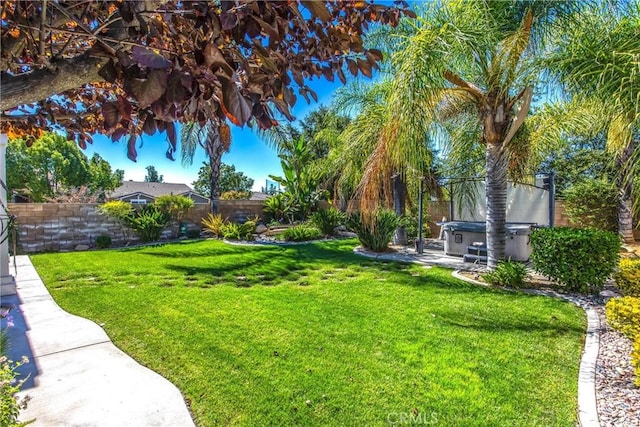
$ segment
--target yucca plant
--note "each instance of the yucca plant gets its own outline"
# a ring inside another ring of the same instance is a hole
[[[378,209],[371,214],[371,218],[365,218],[359,213],[355,213],[350,216],[347,222],[347,226],[353,230],[357,235],[362,246],[375,252],[383,252],[387,250],[389,242],[392,240],[395,230],[404,224],[403,218],[396,216],[394,212],[388,209]]]
[[[153,242],[159,240],[162,232],[166,227],[170,225],[171,219],[170,215],[161,211],[153,205],[147,205],[128,219],[131,228],[135,230],[139,235],[142,241],[147,242]]]
[[[338,226],[344,223],[345,219],[345,214],[334,207],[330,207],[325,209],[320,209],[312,214],[311,218],[311,222],[320,230],[323,235],[328,236],[333,234],[333,230]]]
[[[206,231],[210,232],[217,238],[221,236],[221,230],[224,225],[228,220],[221,218],[223,217],[219,214],[214,215],[210,213],[206,217],[201,220],[203,227]]]

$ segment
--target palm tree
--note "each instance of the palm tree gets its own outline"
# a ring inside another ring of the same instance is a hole
[[[350,196],[354,195],[360,199],[360,209],[365,214],[373,211],[381,205],[394,208],[397,215],[404,215],[407,198],[407,184],[424,178],[428,191],[437,194],[439,189],[431,170],[433,153],[428,142],[426,127],[411,134],[411,138],[406,137],[407,133],[400,132],[395,109],[389,101],[392,97],[393,81],[387,78],[373,84],[364,84],[358,81],[338,90],[333,106],[344,113],[357,114],[339,137],[340,144],[330,151],[324,171],[331,171],[337,183],[336,188]],[[396,231],[395,244],[406,244],[407,236],[402,226]]]
[[[187,165],[192,164],[197,147],[200,146],[205,149],[209,159],[209,163],[211,167],[210,182],[210,192],[211,210],[213,214],[218,214],[218,205],[219,195],[218,186],[220,174],[220,167],[223,154],[229,150],[231,142],[230,127],[218,118],[215,117],[208,120],[204,125],[194,122],[187,123],[182,127],[181,134],[181,148],[182,164]]]
[[[558,44],[546,61],[549,67],[566,87],[574,100],[566,114],[582,124],[582,128],[592,133],[603,131],[607,132],[607,146],[616,161],[618,193],[618,232],[626,243],[633,242],[633,212],[640,215],[640,198],[637,194],[640,189],[633,187],[633,178],[640,173],[640,154],[637,142],[640,132],[640,18],[640,3],[636,2],[614,7],[610,5],[594,7],[581,14],[579,21],[565,29],[563,36],[558,39]]]
[[[556,22],[568,16],[580,6],[580,2],[555,2],[530,0],[505,2],[447,2],[426,5],[421,17],[416,20],[413,33],[403,36],[403,41],[392,58],[395,84],[390,102],[396,109],[395,116],[405,138],[417,138],[416,132],[423,132],[425,121],[449,123],[472,115],[479,124],[479,134],[473,143],[482,145],[485,153],[485,170],[488,267],[493,268],[505,257],[507,180],[509,164],[520,165],[526,157],[527,139],[517,134],[527,116],[538,74],[533,66],[536,55],[545,45]],[[446,141],[453,146],[461,141]]]

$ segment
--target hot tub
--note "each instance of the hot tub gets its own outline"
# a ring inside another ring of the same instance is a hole
[[[447,255],[460,256],[467,254],[467,248],[478,242],[482,242],[486,246],[486,222],[451,221],[442,223],[445,238],[444,245],[444,250]],[[506,249],[505,250],[506,257],[516,261],[526,261],[530,258],[531,250],[530,240],[531,228],[535,223],[507,223]]]

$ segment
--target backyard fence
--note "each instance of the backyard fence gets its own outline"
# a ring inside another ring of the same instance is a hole
[[[98,204],[31,203],[8,203],[8,211],[16,217],[15,223],[17,227],[17,247],[19,253],[28,253],[48,251],[68,251],[85,247],[94,247],[97,236],[106,235],[111,237],[113,246],[122,246],[139,242],[139,238],[131,230],[114,220],[99,213],[97,209]],[[262,202],[245,200],[220,200],[219,205],[219,212],[223,217],[236,222],[242,222],[255,215],[262,216]],[[183,220],[189,229],[201,229],[201,219],[211,211],[208,204],[200,204],[193,207],[185,216]],[[167,229],[162,236],[168,238],[172,230]]]
[[[29,253],[47,251],[67,251],[94,247],[97,236],[108,235],[112,240],[113,246],[122,246],[139,242],[138,238],[132,231],[97,211],[98,204],[27,203],[9,203],[8,208],[9,212],[16,217],[18,253]],[[263,216],[263,202],[246,200],[219,200],[219,212],[223,217],[235,222],[242,222],[254,216]],[[425,210],[430,216],[429,226],[434,237],[438,236],[440,228],[436,223],[449,215],[449,206],[447,202],[432,202],[425,203]],[[183,221],[187,224],[188,229],[200,229],[201,219],[209,214],[209,205],[200,204],[193,207],[185,216]],[[556,226],[569,224],[561,202],[556,202],[555,221]],[[353,211],[357,209],[357,201],[351,201],[349,205]],[[168,238],[172,230],[167,229],[162,237]]]

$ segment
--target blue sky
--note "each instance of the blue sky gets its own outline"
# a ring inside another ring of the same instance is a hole
[[[100,135],[94,135],[92,144],[88,145],[85,154],[90,157],[97,153],[109,162],[113,169],[121,169],[125,171],[125,180],[143,181],[146,174],[146,166],[154,165],[159,174],[163,175],[164,182],[175,183],[184,183],[190,186],[197,176],[198,171],[205,160],[205,154],[203,149],[198,149],[192,166],[183,167],[180,160],[180,152],[176,153],[176,161],[170,161],[164,156],[167,148],[166,134],[162,133],[151,136],[143,135],[143,146],[137,148],[137,162],[133,162],[127,158],[127,137],[116,143],[111,142],[110,138]],[[251,129],[232,126],[232,143],[230,151],[224,155],[222,161],[235,166],[237,170],[254,179],[254,190],[258,191],[265,185],[265,181],[269,175],[282,175],[280,164],[275,151],[259,138]],[[318,95],[318,104],[312,101],[309,105],[303,97],[299,96],[296,104],[293,109],[293,113],[298,121],[321,104],[328,105],[335,90],[342,85],[337,79],[332,83],[322,79],[313,79],[307,83]],[[281,122],[286,124],[286,119],[282,118]]]

